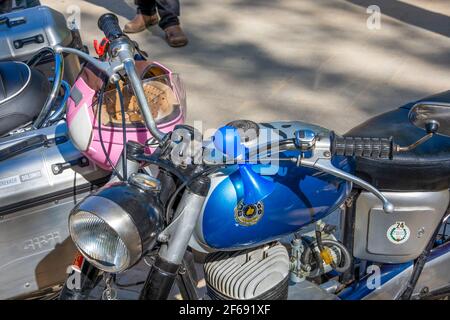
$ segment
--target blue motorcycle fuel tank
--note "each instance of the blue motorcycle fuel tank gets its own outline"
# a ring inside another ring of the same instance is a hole
[[[339,207],[348,195],[351,189],[351,185],[345,181],[328,174],[304,167],[298,167],[295,163],[288,161],[278,161],[276,165],[271,165],[270,174],[263,174],[269,165],[256,164],[247,166],[243,172],[238,165],[232,165],[211,176],[211,187],[191,241],[193,247],[208,252],[219,250],[230,250],[243,249],[263,244],[275,240],[292,233],[326,216]],[[313,125],[300,122],[278,122],[267,124],[259,124],[260,128],[268,128],[273,131],[269,139],[273,139],[274,135],[284,139],[294,137],[294,133],[298,130],[312,129],[319,134],[329,134],[328,130]],[[346,158],[337,157],[332,160],[334,166],[348,172],[352,171],[351,163]],[[291,158],[300,155],[299,151],[286,151],[278,155],[279,158],[287,157]],[[255,198],[249,202],[249,193],[256,194],[254,189],[261,199]],[[264,139],[258,139],[258,144],[265,143]],[[250,191],[249,182],[252,187]]]

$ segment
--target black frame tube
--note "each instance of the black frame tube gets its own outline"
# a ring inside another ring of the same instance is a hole
[[[344,229],[343,227],[342,230],[343,233],[342,238],[343,245],[347,248],[352,258],[350,268],[345,272],[340,275],[340,283],[347,284],[355,280],[355,259],[353,255],[353,250],[355,229],[356,207],[356,202],[360,194],[360,190],[353,189],[345,204]]]
[[[434,247],[437,237],[441,228],[447,220],[450,214],[450,204],[446,211],[441,222],[436,228],[426,247],[419,257],[416,260],[414,264],[412,273],[410,277],[407,285],[404,291],[399,296],[399,300],[410,300],[414,291],[418,281],[433,247]]]

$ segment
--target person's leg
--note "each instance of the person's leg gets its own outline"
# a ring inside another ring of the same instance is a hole
[[[10,0],[0,0],[0,14],[8,13],[11,12],[12,8],[12,1]]]
[[[135,0],[135,4],[137,5],[137,13],[134,19],[125,25],[124,31],[128,33],[135,33],[143,31],[149,26],[157,24],[159,20],[158,15],[156,11],[156,4],[155,0]]]
[[[180,13],[179,4],[178,0],[156,0],[156,5],[160,18],[159,25],[163,30],[171,26],[180,24],[178,17]]]
[[[156,4],[157,8],[160,18],[159,24],[160,28],[164,30],[166,34],[166,39],[169,45],[173,47],[178,47],[186,45],[188,42],[187,38],[180,26],[179,16],[180,14],[180,7],[179,0],[156,0]]]
[[[156,12],[156,1],[154,0],[135,0],[135,4],[137,7],[137,13],[140,13],[144,15],[150,16],[155,14]]]

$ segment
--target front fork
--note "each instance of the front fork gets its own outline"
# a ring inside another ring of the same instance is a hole
[[[158,239],[162,244],[159,252],[150,270],[140,295],[140,299],[151,300],[163,300],[167,299],[176,279],[183,298],[196,299],[197,297],[194,284],[194,275],[193,264],[191,260],[186,258],[186,253],[189,241],[193,233],[210,187],[210,177],[202,177],[193,181],[186,189],[179,204],[175,213],[173,222],[159,235]],[[76,300],[87,299],[90,293],[101,278],[102,272],[87,261],[83,258],[83,265],[77,275],[78,270],[74,270],[68,277],[60,295],[60,300]],[[71,283],[74,277],[80,276],[80,288],[75,288]],[[132,161],[127,161],[128,167],[127,169],[128,173],[132,172],[136,170],[135,165]],[[117,166],[120,172],[123,166]],[[114,176],[111,180],[116,179]]]
[[[193,233],[204,204],[210,185],[210,180],[207,176],[194,181],[185,191],[176,211],[173,222],[160,234],[158,238],[162,243],[159,253],[148,275],[144,286],[140,295],[140,299],[151,300],[166,300],[170,293],[172,287],[178,274],[180,274],[179,284],[182,284],[182,291],[187,289],[187,294],[196,294],[189,284],[191,279],[187,270],[180,270],[180,268],[186,268],[182,264],[189,241]],[[183,284],[186,285],[183,289]]]
[[[102,272],[91,264],[78,252],[75,258],[73,265],[69,267],[71,269],[67,278],[60,293],[59,300],[87,300],[91,292],[102,278]]]
[[[71,271],[67,277],[59,296],[59,300],[88,300],[92,291],[99,283],[103,278],[104,273],[91,264],[78,253],[73,265],[69,267]],[[193,254],[187,250],[176,275],[176,282],[183,300],[198,300],[198,297],[196,289],[196,284],[198,280],[195,268]],[[81,268],[77,266],[77,262],[78,258],[82,260]],[[171,284],[167,284],[169,292],[173,284],[173,280]],[[157,286],[155,282],[153,286]]]

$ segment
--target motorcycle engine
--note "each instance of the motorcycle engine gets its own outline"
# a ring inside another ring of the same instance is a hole
[[[216,300],[229,300],[233,299],[242,300],[252,299],[253,300],[283,300],[287,299],[288,291],[289,267],[289,256],[286,248],[281,244],[277,242],[256,248],[245,250],[230,252],[220,252],[209,254],[206,258],[204,266],[204,270],[207,287],[207,291],[210,298]]]

